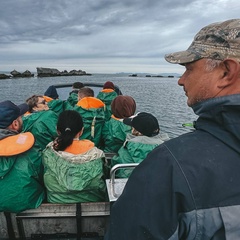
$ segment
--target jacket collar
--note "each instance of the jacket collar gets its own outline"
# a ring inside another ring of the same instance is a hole
[[[0,140],[5,138],[9,136],[11,136],[19,134],[18,132],[13,130],[7,129],[0,129]]]
[[[210,99],[197,104],[192,107],[194,111],[199,117],[194,125],[197,130],[202,130],[209,133],[236,151],[240,153],[240,143],[239,145],[240,137],[240,94],[231,95]]]

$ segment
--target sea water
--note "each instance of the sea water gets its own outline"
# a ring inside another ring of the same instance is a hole
[[[110,81],[119,86],[123,94],[131,96],[135,99],[137,107],[137,112],[142,111],[152,113],[158,119],[161,131],[168,134],[170,138],[175,137],[192,130],[191,128],[187,128],[182,126],[183,123],[192,123],[197,117],[190,108],[186,105],[187,98],[182,88],[177,83],[179,78],[147,77],[143,76],[133,77],[129,77],[128,75],[114,74],[94,74],[90,76],[45,77],[43,78],[36,77],[30,78],[19,78],[0,80],[0,88],[1,92],[0,97],[0,101],[10,100],[16,104],[23,103],[29,97],[34,94],[39,94],[43,95],[47,88],[51,85],[61,83],[72,83],[78,81],[82,82],[105,83],[106,81]]]

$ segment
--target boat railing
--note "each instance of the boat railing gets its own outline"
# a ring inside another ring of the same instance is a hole
[[[131,169],[136,167],[139,164],[137,163],[127,163],[125,164],[116,164],[115,167],[114,165],[110,171],[110,179],[107,179],[106,182],[108,193],[109,201],[112,202],[116,201],[121,194],[128,180],[128,178],[116,178],[116,172],[121,169],[131,168]]]

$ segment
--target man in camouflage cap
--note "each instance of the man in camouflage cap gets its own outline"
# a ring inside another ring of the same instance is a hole
[[[110,227],[105,239],[118,240],[123,239],[127,240],[138,239],[169,239],[173,240],[188,239],[220,240],[225,239],[231,240],[240,239],[240,148],[240,19],[234,19],[223,22],[211,24],[200,30],[187,50],[166,55],[166,60],[171,63],[177,63],[182,65],[187,69],[177,83],[184,88],[187,99],[187,103],[199,117],[195,123],[195,131],[180,136],[165,142],[151,152],[147,157],[133,172],[125,188],[123,193],[111,209]]]
[[[196,35],[192,43],[187,50],[166,55],[165,57],[168,62],[173,63],[183,64],[195,61],[204,58],[208,58],[218,60],[223,60],[226,58],[235,58],[240,62],[240,29],[239,25],[240,23],[240,19],[233,19],[235,20],[230,20],[223,22],[214,23],[207,26],[201,29]]]

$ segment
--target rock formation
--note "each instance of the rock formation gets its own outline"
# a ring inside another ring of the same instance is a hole
[[[46,77],[63,76],[78,76],[87,75],[91,75],[91,74],[84,72],[86,71],[78,70],[72,70],[69,72],[66,70],[65,70],[61,72],[57,69],[51,68],[47,68],[37,67],[37,76],[40,77]]]
[[[24,71],[26,72],[21,73],[15,70],[14,70],[10,72],[12,76],[12,77],[16,78],[14,77],[19,78],[33,77],[35,75],[33,74],[28,70]]]
[[[0,79],[8,79],[12,77],[9,75],[4,74],[0,74]]]

